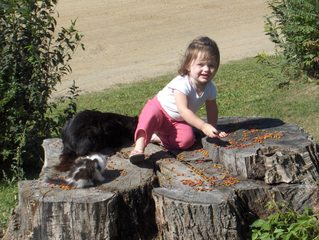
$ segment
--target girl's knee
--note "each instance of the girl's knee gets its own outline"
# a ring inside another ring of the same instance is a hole
[[[178,148],[184,150],[190,148],[195,142],[195,137],[193,134],[192,136],[186,137],[185,136],[177,142],[178,146]]]

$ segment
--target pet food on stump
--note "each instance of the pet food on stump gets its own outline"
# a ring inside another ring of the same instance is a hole
[[[296,125],[285,123],[277,119],[263,118],[252,118],[248,119],[242,118],[229,118],[225,119],[220,119],[219,123],[221,128],[229,133],[228,137],[221,139],[212,139],[202,138],[203,147],[208,150],[210,158],[221,163],[229,171],[240,178],[247,179],[263,180],[268,184],[291,183],[315,183],[319,178],[318,168],[319,170],[318,156],[316,145],[311,137]]]
[[[319,179],[318,169],[319,157],[316,146],[311,137],[295,125],[287,124],[277,119],[249,118],[228,118],[219,120],[219,129],[229,133],[228,137],[221,139],[202,138],[202,144],[197,148],[187,151],[175,153],[176,159],[165,159],[158,162],[159,168],[158,176],[160,188],[153,189],[153,196],[155,203],[158,232],[158,239],[250,239],[249,225],[258,218],[267,216],[268,212],[266,206],[269,201],[287,202],[294,210],[300,210],[306,207],[317,208],[319,188],[316,183]],[[269,181],[272,173],[273,175],[275,180]]]
[[[212,139],[201,136],[195,146],[191,150],[178,152],[166,150],[150,143],[146,150],[146,162],[140,165],[132,165],[127,158],[131,148],[124,148],[110,157],[105,173],[106,181],[95,187],[84,189],[65,189],[45,183],[40,180],[19,182],[19,204],[10,222],[5,239],[50,239],[185,239],[189,240],[206,239],[244,240],[250,238],[249,226],[254,220],[269,215],[266,205],[269,201],[286,202],[293,209],[301,212],[306,206],[318,210],[319,188],[316,183],[319,179],[319,160],[318,147],[311,137],[296,125],[285,123],[277,119],[261,118],[227,118],[219,120],[219,128],[229,133],[228,137],[221,139]],[[47,176],[55,177],[63,175],[52,170],[51,164],[56,162],[62,146],[58,139],[49,139],[44,142],[46,159],[41,176],[41,180]]]

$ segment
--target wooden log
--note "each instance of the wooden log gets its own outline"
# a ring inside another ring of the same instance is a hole
[[[179,191],[175,189],[159,188],[154,190],[153,194],[156,204],[156,211],[157,223],[159,227],[159,232],[158,239],[241,239],[242,233],[238,232],[244,229],[237,226],[242,222],[241,215],[238,211],[239,207],[236,195],[229,191],[222,192],[200,193],[188,192],[187,194],[183,191]]]
[[[249,225],[258,218],[267,216],[269,212],[266,206],[269,201],[286,202],[292,209],[301,210],[307,207],[318,208],[318,198],[319,188],[315,183],[318,179],[318,154],[313,140],[297,126],[284,123],[280,120],[255,118],[230,118],[219,121],[220,128],[231,133],[226,139],[216,139],[202,138],[203,147],[175,154],[177,158],[165,159],[158,162],[159,168],[158,176],[160,188],[153,189],[153,196],[156,208],[156,220],[159,232],[158,239],[250,239]]]
[[[131,148],[124,148],[111,155],[107,165],[105,182],[95,187],[86,189],[62,189],[58,186],[53,186],[43,182],[46,177],[66,177],[62,173],[56,172],[53,167],[57,163],[62,144],[60,139],[49,139],[44,141],[45,161],[39,180],[31,181],[23,181],[19,183],[19,204],[12,218],[4,239],[162,239],[221,239],[234,240],[250,238],[249,225],[258,218],[269,215],[266,205],[269,201],[287,202],[291,208],[299,211],[306,207],[318,209],[318,199],[319,187],[315,184],[319,177],[318,149],[312,138],[296,125],[288,124],[276,119],[258,118],[228,118],[219,120],[219,127],[231,134],[223,140],[200,137],[198,143],[191,150],[178,152],[166,150],[151,144],[146,148],[147,160],[139,165],[133,165],[127,160]]]
[[[153,191],[153,196],[155,203],[156,215],[156,219],[158,230],[158,239],[237,239],[250,239],[250,234],[249,227],[252,223],[256,219],[268,216],[270,212],[266,206],[270,202],[286,202],[291,209],[300,211],[307,207],[318,209],[318,200],[319,188],[317,185],[303,184],[280,184],[275,186],[269,185],[262,181],[256,180],[240,180],[232,175],[224,168],[210,160],[188,160],[187,158],[182,161],[173,161],[170,159],[162,160],[158,162],[161,172],[158,173],[161,188],[155,188]]]
[[[58,160],[62,144],[60,139],[46,139],[43,145],[46,153],[44,166],[39,180],[29,181],[23,181],[19,183],[19,204],[15,211],[4,239],[72,239],[76,240],[81,239],[151,239],[156,233],[154,202],[151,196],[151,189],[158,185],[154,174],[152,161],[147,161],[139,166],[131,164],[127,158],[131,148],[125,148],[109,158],[106,171],[106,181],[102,184],[95,187],[83,189],[71,189],[46,183],[42,180],[49,176],[64,178],[63,173],[58,173],[54,168]]]
[[[203,147],[208,150],[210,158],[222,164],[235,175],[245,179],[249,179],[264,180],[267,184],[290,183],[314,183],[319,180],[319,176],[318,172],[319,166],[319,157],[314,140],[297,125],[285,123],[277,119],[265,118],[228,118],[219,120],[221,128],[231,134],[223,140],[217,139],[203,138]]]
[[[15,228],[12,229],[12,239],[101,239],[105,238],[109,239],[117,234],[116,220],[119,214],[117,207],[118,201],[115,193],[103,193],[98,190],[93,188],[64,191],[57,188],[50,188],[45,186],[39,181],[23,181],[19,183],[19,207],[15,211]]]

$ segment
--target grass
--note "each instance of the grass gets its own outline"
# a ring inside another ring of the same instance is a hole
[[[289,85],[283,85],[286,87],[280,88],[280,84],[288,81],[281,71],[279,60],[278,58],[273,57],[269,59],[270,64],[262,64],[257,62],[256,59],[248,59],[224,65],[219,74],[216,82],[218,87],[219,95],[218,99],[219,103],[221,116],[258,116],[278,118],[287,122],[296,124],[302,127],[309,133],[314,136],[317,141],[319,140],[319,86],[318,82],[310,82],[305,80],[291,81]]]
[[[233,62],[222,65],[214,81],[217,86],[218,92],[219,115],[222,117],[231,116],[258,116],[278,118],[287,122],[296,124],[302,127],[309,133],[314,136],[317,141],[319,140],[319,123],[318,119],[319,113],[319,86],[318,82],[311,82],[303,80],[295,81],[291,81],[289,85],[281,84],[288,82],[280,67],[279,58],[275,57],[269,57],[268,64],[262,63],[258,63],[255,58],[251,58]],[[77,102],[78,110],[89,109],[95,109],[103,111],[108,111],[131,115],[138,115],[146,100],[154,95],[174,77],[173,73],[166,75],[136,83],[123,85],[118,85],[102,92],[83,95],[79,97]],[[204,116],[205,112],[201,108],[199,115]],[[281,85],[285,86],[280,88]]]
[[[164,87],[166,83],[173,78],[173,75],[167,75],[131,84],[119,85],[112,88],[99,93],[95,93],[87,94],[78,98],[77,105],[79,110],[88,109],[97,109],[101,111],[109,111],[124,114],[133,115],[137,115],[147,100],[156,94],[160,89]]]
[[[278,118],[284,121],[297,124],[302,127],[315,138],[316,142],[319,142],[319,86],[318,82],[311,82],[303,80],[296,81],[292,81],[287,86],[287,80],[281,71],[279,60],[277,57],[269,57],[265,63],[258,63],[255,58],[251,58],[233,62],[222,65],[214,81],[217,86],[220,117],[233,116],[258,116]],[[78,110],[89,109],[96,109],[102,111],[107,111],[130,115],[138,115],[146,100],[154,95],[174,77],[173,73],[168,75],[162,76],[136,83],[115,86],[102,92],[80,95],[77,101]],[[7,222],[11,210],[16,204],[16,199],[17,189],[16,185],[0,184],[0,205],[0,228],[4,228]],[[201,117],[205,114],[202,108],[198,113]]]
[[[8,219],[13,209],[17,203],[17,194],[18,190],[17,188],[17,184],[14,184],[0,183],[0,239],[7,224]]]

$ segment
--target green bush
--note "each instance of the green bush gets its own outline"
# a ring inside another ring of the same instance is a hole
[[[271,239],[282,240],[319,240],[319,227],[318,216],[309,209],[305,209],[303,213],[299,213],[293,210],[288,208],[284,205],[280,206],[272,202],[270,208],[276,212],[272,214],[265,219],[261,219],[257,220],[251,225],[252,233],[252,240],[267,240]]]
[[[267,35],[269,35],[272,42],[276,44],[282,52],[286,60],[285,66],[291,69],[291,67],[305,71],[309,77],[319,78],[319,0],[269,0],[268,4],[272,11],[272,12],[266,19],[265,30]]]
[[[57,0],[1,0],[0,5],[0,163],[2,167],[2,173],[7,177],[9,172],[19,179],[23,176],[22,165],[39,162],[42,155],[41,145],[43,138],[51,136],[56,133],[64,120],[76,111],[72,98],[76,95],[76,86],[71,87],[71,101],[63,114],[53,117],[47,114],[57,106],[49,102],[50,95],[60,81],[62,76],[70,72],[71,68],[68,63],[73,53],[80,44],[82,36],[75,28],[75,22],[71,22],[70,28],[62,28],[58,33],[54,32],[56,27],[55,10]]]

